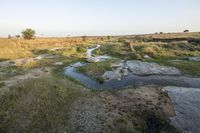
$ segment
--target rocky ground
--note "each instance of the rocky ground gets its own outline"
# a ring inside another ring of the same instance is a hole
[[[93,133],[98,133],[102,132],[106,133],[135,132],[174,132],[178,131],[167,123],[166,119],[175,115],[174,110],[171,102],[167,94],[162,91],[160,87],[152,86],[141,87],[136,89],[134,88],[129,88],[124,90],[112,91],[106,91],[98,93],[90,94],[80,99],[73,104],[71,115],[70,119],[72,127],[69,132],[73,132],[86,133],[84,132]]]
[[[200,132],[200,125],[199,120],[200,122],[200,116],[199,112],[200,108],[200,98],[199,100],[200,94],[200,88],[190,88],[176,87],[170,86],[168,87],[164,87],[163,90],[166,91],[171,99],[174,106],[176,112],[176,116],[172,117],[171,120],[172,121],[171,124],[178,128],[183,132],[190,133],[196,133]]]
[[[49,59],[58,58],[58,55],[54,55],[44,54],[42,55],[40,55],[34,58],[26,58],[11,60],[0,62],[0,79],[2,83],[1,90],[5,90],[10,87],[13,86],[14,86],[24,81],[25,80],[31,79],[38,78],[45,76],[50,76],[50,73],[53,66],[57,66],[62,65],[64,64],[61,62],[55,62],[51,64],[53,65],[49,67],[47,66],[43,67],[31,68],[27,68],[25,67],[29,67],[29,63],[31,65],[40,61],[43,59]],[[22,67],[23,69],[20,68]]]
[[[181,73],[182,72],[174,67],[172,67],[162,66],[155,63],[145,62],[140,61],[136,60],[128,61],[122,60],[112,64],[111,67],[114,69],[111,71],[106,71],[102,76],[105,80],[118,79],[120,80],[123,76],[125,76],[129,74],[140,75],[140,76],[157,75],[180,75]]]
[[[193,61],[200,62],[200,57],[189,57],[188,60]]]

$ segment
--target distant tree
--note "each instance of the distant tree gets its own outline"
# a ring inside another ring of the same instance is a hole
[[[188,33],[190,31],[188,30],[184,30],[185,33]]]
[[[163,34],[163,32],[160,32],[160,34]]]
[[[26,29],[21,32],[24,39],[32,39],[35,35],[35,31],[29,28]]]
[[[123,38],[119,38],[118,41],[119,42],[123,42],[124,41]]]
[[[20,35],[15,35],[16,38],[20,38]]]
[[[107,38],[109,41],[111,37],[109,36],[107,36]]]
[[[82,40],[85,41],[86,41],[87,36],[82,36]]]
[[[9,33],[8,38],[9,39],[11,39],[11,35]]]

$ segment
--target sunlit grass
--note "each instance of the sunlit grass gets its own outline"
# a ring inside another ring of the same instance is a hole
[[[1,94],[0,99],[0,106],[1,104],[0,113],[0,132],[8,132],[6,131],[15,132],[47,132],[45,133],[52,132],[63,132],[67,131],[69,122],[68,117],[71,103],[78,97],[82,96],[80,92],[81,86],[79,85],[75,85],[72,81],[65,79],[47,78],[45,79],[38,79],[30,80],[11,88],[7,93]]]

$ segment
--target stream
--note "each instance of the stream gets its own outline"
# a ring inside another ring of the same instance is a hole
[[[96,80],[89,77],[82,73],[78,73],[76,70],[76,67],[78,66],[73,66],[78,64],[76,64],[73,65],[66,68],[65,69],[64,73],[69,76],[75,79],[89,88],[96,89],[116,89],[131,86],[138,86],[156,84],[154,85],[169,86],[188,87],[196,88],[200,87],[200,80],[199,78],[195,78],[179,76],[158,76],[154,75],[150,76],[142,76],[132,75],[130,74],[126,76],[120,80],[115,80],[115,79],[101,83],[97,82]],[[86,65],[79,62],[79,66],[81,66]]]
[[[113,79],[105,82],[104,83],[100,83],[94,79],[82,73],[77,72],[76,69],[78,67],[83,66],[88,64],[89,63],[84,63],[79,62],[72,64],[64,69],[64,74],[71,77],[76,80],[78,81],[87,87],[93,89],[114,89],[126,87],[130,86],[134,86],[151,85],[151,84],[165,86],[170,86],[185,87],[200,88],[200,78],[197,78],[184,76],[178,75],[180,76],[162,76],[158,75],[144,76],[140,76],[132,74],[127,74],[129,75],[125,76],[120,80]],[[94,48],[89,48],[87,51],[87,58],[90,59],[97,61],[104,61],[111,58],[112,57],[106,56],[100,56],[94,57],[92,56],[92,52],[100,47],[100,45],[98,45]]]

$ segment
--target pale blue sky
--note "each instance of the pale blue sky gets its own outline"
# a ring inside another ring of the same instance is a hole
[[[56,36],[79,35],[108,35],[152,33],[157,32],[179,32],[188,29],[191,31],[200,31],[200,0],[0,0],[0,36],[6,36],[9,34],[13,35],[16,34],[20,34],[22,29],[29,27],[35,29],[38,35],[43,34],[46,36]]]

